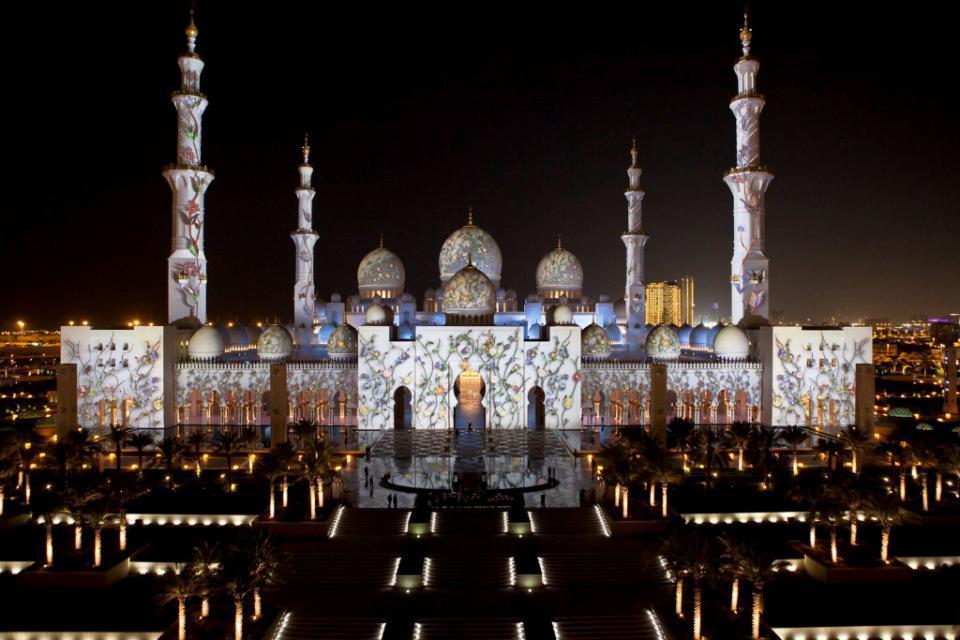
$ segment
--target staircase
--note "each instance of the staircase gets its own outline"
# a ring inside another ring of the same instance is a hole
[[[518,620],[489,618],[483,618],[455,619],[434,619],[417,621],[414,625],[413,640],[524,640],[526,636],[524,630],[523,623]]]
[[[410,511],[402,509],[371,509],[345,508],[337,519],[335,526],[331,525],[330,536],[371,535],[401,535],[407,533],[407,527],[410,517]]]
[[[556,640],[664,640],[670,637],[652,611],[648,610],[646,615],[563,617],[554,619],[552,624]]]
[[[544,553],[539,558],[543,580],[547,587],[595,586],[599,587],[632,586],[660,586],[670,583],[656,556],[621,552],[583,552],[579,553]]]
[[[352,619],[340,617],[324,617],[317,615],[305,614],[301,612],[288,611],[283,614],[280,622],[270,640],[382,640],[386,622],[366,619]]]
[[[440,535],[452,535],[485,536],[506,533],[508,528],[508,515],[506,510],[492,509],[477,509],[475,510],[444,510],[433,512],[431,516],[431,532]]]
[[[343,554],[334,550],[328,551],[301,551],[290,554],[281,566],[281,575],[283,579],[280,589],[342,590],[347,589],[379,589],[393,586],[400,558],[394,555],[378,554]]]
[[[533,509],[528,510],[530,518],[532,533],[540,535],[609,535],[603,515],[599,510],[592,507]]]
[[[478,556],[464,554],[457,556],[432,556],[424,559],[423,574],[423,586],[432,589],[458,589],[475,590],[508,588],[515,584],[515,564],[512,557]]]

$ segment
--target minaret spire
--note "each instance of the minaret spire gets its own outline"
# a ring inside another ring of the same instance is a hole
[[[189,21],[185,30],[187,50],[178,60],[181,73],[181,88],[171,97],[178,114],[177,162],[169,167],[163,173],[173,193],[172,216],[172,251],[168,261],[168,321],[172,323],[191,318],[202,323],[207,321],[206,302],[207,262],[204,251],[204,195],[214,176],[201,162],[202,116],[208,104],[206,97],[200,92],[200,77],[205,64],[195,50],[198,33],[192,6]]]
[[[774,176],[760,162],[759,117],[765,105],[765,98],[757,91],[757,77],[759,62],[751,56],[752,30],[749,23],[749,13],[745,7],[739,36],[743,55],[733,67],[738,80],[738,94],[730,101],[730,108],[735,117],[737,142],[736,165],[725,174],[724,180],[731,191],[734,202],[734,244],[731,265],[731,320],[738,324],[744,317],[769,318],[769,261],[765,253],[764,208],[765,193]]]
[[[645,296],[644,247],[649,238],[642,226],[642,200],[645,194],[640,187],[640,178],[642,171],[638,164],[639,151],[634,137],[630,151],[631,163],[627,170],[629,183],[625,195],[628,205],[628,219],[627,230],[620,236],[626,247],[626,270],[625,297],[628,331],[627,336],[628,348],[634,349],[639,346],[639,337],[645,323]]]
[[[298,167],[300,180],[295,192],[298,202],[298,214],[297,229],[290,234],[295,246],[294,323],[297,328],[296,344],[308,344],[312,339],[312,329],[315,311],[314,250],[319,235],[314,231],[312,216],[312,203],[315,193],[312,184],[313,167],[310,163],[310,152],[309,135],[305,134],[301,149],[303,163]]]

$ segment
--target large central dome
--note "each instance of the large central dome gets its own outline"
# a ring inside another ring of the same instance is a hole
[[[395,298],[400,296],[403,292],[405,277],[405,269],[399,257],[391,251],[384,247],[381,240],[380,246],[376,248],[364,257],[359,266],[357,274],[359,293],[364,298],[379,296],[383,298]]]
[[[489,278],[495,289],[499,287],[501,278],[502,258],[499,246],[491,235],[473,224],[472,209],[468,215],[468,223],[449,236],[442,246],[439,258],[440,278],[444,285],[457,273],[471,264]]]
[[[459,324],[466,320],[474,320],[482,318],[491,319],[496,310],[497,301],[495,288],[487,276],[482,271],[469,264],[450,279],[445,288],[443,298],[443,310],[450,324]]]

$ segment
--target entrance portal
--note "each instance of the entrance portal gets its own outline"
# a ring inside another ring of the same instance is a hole
[[[483,401],[485,394],[485,384],[479,373],[474,370],[467,370],[459,375],[454,385],[454,394],[457,399],[457,404],[454,409],[454,427],[459,430],[466,430],[469,424],[475,430],[484,429],[486,413]]]
[[[529,431],[542,431],[545,426],[545,395],[543,390],[538,386],[533,386],[528,394],[528,405],[527,426]]]
[[[409,430],[412,425],[412,395],[409,389],[404,386],[399,386],[394,393],[394,428],[398,430]]]

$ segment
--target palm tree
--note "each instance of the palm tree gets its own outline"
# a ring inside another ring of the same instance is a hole
[[[615,507],[620,507],[621,486],[629,483],[631,463],[631,451],[624,439],[619,438],[604,444],[598,458],[603,461],[601,476],[604,482],[604,486],[615,486]]]
[[[156,446],[156,457],[151,460],[152,465],[162,466],[166,469],[168,486],[172,483],[173,476],[175,471],[182,463],[187,451],[187,445],[179,436],[165,436]]]
[[[281,504],[284,509],[288,506],[288,473],[296,458],[296,452],[291,443],[287,442],[282,442],[275,445],[271,450],[271,455],[277,458],[279,464],[281,469]]]
[[[692,443],[691,439],[695,427],[692,421],[681,418],[674,418],[668,425],[667,429],[668,433],[667,443],[670,449],[680,449],[682,454],[683,468],[684,473],[688,470],[688,456]]]
[[[0,516],[4,515],[4,507],[6,495],[6,489],[12,478],[17,474],[17,465],[15,461],[14,453],[10,448],[0,453]]]
[[[243,447],[249,452],[248,457],[248,473],[252,475],[254,471],[255,456],[254,451],[262,446],[262,444],[259,430],[252,427],[246,427],[241,432],[241,439],[243,443]]]
[[[725,443],[714,429],[707,427],[696,430],[693,438],[693,461],[704,468],[707,489],[713,487],[713,468],[726,468],[728,458],[724,453]]]
[[[924,512],[929,511],[929,493],[928,470],[935,466],[935,447],[927,432],[915,429],[908,438],[910,460],[921,486],[921,494],[922,508]]]
[[[76,483],[64,492],[64,507],[73,520],[74,530],[74,549],[79,552],[82,548],[83,524],[86,514],[85,510],[88,503],[101,497],[94,486],[89,481]]]
[[[774,561],[767,551],[752,546],[743,548],[739,560],[739,572],[752,586],[752,599],[751,630],[753,640],[760,640],[760,618],[763,608],[763,590],[766,584],[778,575],[777,572],[786,567],[788,563],[784,561]]]
[[[38,448],[42,441],[41,436],[35,431],[36,423],[29,420],[19,420],[14,423],[12,428],[13,436],[13,451],[16,455],[16,460],[19,466],[17,488],[23,487],[23,494],[24,504],[29,505],[31,501],[31,479],[30,475],[31,465],[36,457]]]
[[[177,563],[172,571],[165,574],[162,585],[162,589],[159,599],[161,604],[172,601],[177,601],[178,640],[186,640],[187,632],[187,616],[186,607],[188,598],[193,597],[196,593],[196,589],[193,575],[183,563]]]
[[[730,609],[731,613],[736,614],[738,610],[739,596],[739,584],[742,576],[741,569],[741,563],[744,555],[745,547],[742,543],[736,540],[728,533],[722,535],[719,539],[722,551],[720,558],[720,565],[722,572],[731,576],[731,588]]]
[[[339,455],[336,451],[335,447],[327,440],[317,438],[312,444],[310,452],[314,458],[317,466],[321,471],[320,475],[316,478],[317,488],[317,504],[319,508],[323,508],[324,504],[324,484],[329,480],[333,479],[338,475]]]
[[[142,473],[143,467],[144,450],[148,447],[154,445],[155,441],[153,435],[144,431],[139,431],[132,434],[128,439],[128,444],[136,449],[137,453],[138,467],[139,472]]]
[[[830,556],[832,564],[837,564],[839,560],[838,554],[837,531],[838,526],[842,522],[846,515],[846,509],[843,500],[843,495],[842,490],[835,484],[828,487],[818,504],[817,509],[821,519],[828,525],[830,532]]]
[[[222,557],[219,546],[204,540],[195,547],[190,566],[191,572],[194,577],[194,583],[196,591],[201,598],[201,617],[208,618],[210,611],[210,598],[219,574]]]
[[[218,453],[222,454],[226,460],[227,469],[226,473],[227,479],[227,492],[232,491],[232,475],[233,467],[232,462],[233,456],[243,450],[243,443],[240,431],[233,429],[226,429],[216,434],[214,441],[214,445]]]
[[[641,460],[650,475],[652,482],[661,486],[661,515],[665,518],[669,515],[668,498],[668,488],[671,483],[676,481],[678,477],[673,460],[668,449],[654,438],[650,438],[646,442],[641,454]]]
[[[317,434],[317,425],[311,419],[303,418],[296,422],[292,427],[297,443],[297,449],[305,450],[310,440],[315,439]]]
[[[874,447],[874,443],[870,434],[860,429],[855,425],[847,425],[837,436],[838,440],[842,447],[850,450],[851,454],[851,469],[854,474],[858,474],[860,464]]]
[[[258,619],[262,616],[261,591],[275,585],[279,582],[280,552],[268,534],[262,532],[243,544],[243,553],[247,554],[250,570],[254,609],[254,619]]]
[[[102,448],[100,442],[91,437],[91,433],[86,429],[79,427],[68,432],[66,439],[67,444],[72,458],[79,463],[81,467],[94,457],[102,452]]]
[[[188,446],[193,447],[193,456],[195,463],[198,477],[200,475],[202,456],[202,451],[209,441],[210,438],[208,432],[202,429],[197,429],[190,432],[186,438]]]
[[[737,421],[732,423],[727,433],[727,438],[731,447],[737,451],[737,468],[740,473],[744,470],[744,453],[750,439],[753,428],[749,422]]]
[[[714,574],[717,563],[717,554],[713,544],[696,530],[688,527],[684,527],[676,530],[667,537],[663,549],[665,556],[672,559],[667,561],[673,566],[679,567],[693,580],[694,595],[692,628],[693,632],[693,640],[701,640],[702,634],[702,587],[704,579]]]
[[[802,428],[795,426],[785,428],[781,432],[781,439],[791,448],[792,454],[792,472],[793,476],[799,475],[798,448],[807,440],[808,436],[807,432]]]
[[[826,457],[830,471],[836,470],[836,460],[842,451],[842,447],[835,439],[820,437],[817,442],[816,449],[821,455]]]
[[[244,601],[252,593],[254,585],[254,573],[249,554],[243,552],[241,548],[234,546],[226,557],[221,574],[224,589],[231,599],[234,606],[234,640],[242,640],[244,624]]]
[[[849,544],[852,546],[857,544],[858,516],[866,503],[869,495],[869,486],[862,481],[858,475],[847,475],[842,477],[835,484],[835,489],[839,501],[847,506],[848,522],[850,534]]]
[[[55,518],[63,509],[64,505],[63,498],[60,492],[52,491],[48,491],[41,494],[41,498],[33,502],[32,509],[35,518],[42,518],[45,532],[44,557],[46,566],[54,564],[54,544],[53,531]]]
[[[301,477],[308,483],[309,516],[312,521],[316,519],[316,508],[323,505],[323,484],[334,472],[334,457],[335,453],[331,445],[324,440],[315,439],[308,442],[306,451],[298,467]],[[318,499],[315,494],[319,494]]]
[[[66,489],[68,484],[68,475],[73,463],[74,459],[72,446],[64,439],[60,439],[54,445],[51,450],[52,455],[48,457],[48,464],[54,467],[58,483],[61,489]]]
[[[111,505],[107,499],[103,494],[98,492],[95,498],[86,501],[83,505],[83,517],[93,531],[94,535],[93,556],[93,567],[100,567],[102,563],[102,529],[109,516],[112,512]]]
[[[267,479],[269,491],[269,499],[268,516],[271,521],[276,517],[276,498],[275,483],[278,478],[285,473],[286,466],[280,458],[272,452],[260,458],[258,467],[260,474]]]
[[[898,437],[892,437],[878,445],[877,451],[886,456],[891,466],[899,468],[899,489],[898,494],[901,501],[906,501],[907,496],[906,487],[906,478],[907,468],[909,464],[910,454],[904,442]]]
[[[127,547],[127,507],[134,500],[148,492],[139,475],[121,475],[107,480],[100,488],[112,511],[117,514],[118,526],[119,550],[124,552]]]
[[[780,463],[773,450],[781,445],[779,431],[758,424],[752,431],[747,451],[748,458],[761,480],[762,485],[765,490],[773,473],[780,469]]]
[[[875,519],[881,528],[881,549],[880,554],[882,563],[889,564],[889,546],[892,529],[895,525],[900,523],[902,519],[901,504],[895,495],[887,491],[881,490],[874,493],[870,498],[867,504],[867,510],[870,516]]]
[[[787,493],[788,498],[808,508],[809,536],[809,547],[816,549],[816,528],[820,515],[818,507],[824,492],[824,478],[820,476],[803,475],[794,480]]]
[[[122,469],[122,453],[123,447],[127,442],[132,429],[120,426],[111,426],[108,437],[113,445],[116,462],[116,470],[119,471]]]

